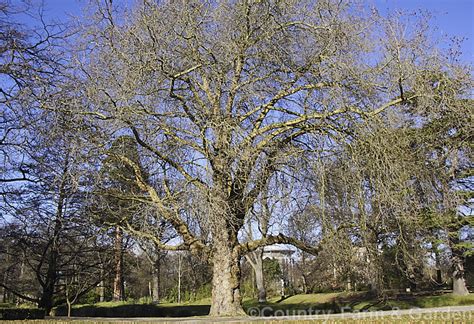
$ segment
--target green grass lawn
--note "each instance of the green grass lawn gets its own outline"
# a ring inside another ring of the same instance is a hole
[[[391,298],[384,301],[379,301],[370,297],[366,292],[342,292],[340,293],[329,293],[298,295],[292,296],[282,300],[278,297],[270,298],[266,304],[260,304],[254,299],[245,299],[243,305],[248,314],[252,316],[306,315],[313,314],[322,314],[348,312],[373,311],[399,309],[438,307],[445,306],[474,305],[474,294],[466,296],[454,296],[450,294],[444,294],[436,296],[427,296],[405,295],[401,299]],[[180,304],[174,303],[163,303],[158,305],[144,304],[132,304],[125,302],[109,302],[90,305],[78,305],[73,308],[73,316],[106,317],[172,317],[205,316],[210,310],[210,297],[198,301]],[[57,315],[65,315],[63,308]]]
[[[444,294],[436,296],[427,296],[403,295],[398,298],[394,297],[382,301],[372,298],[366,293],[362,292],[352,293],[347,293],[334,293],[318,294],[298,295],[279,301],[272,299],[267,303],[263,304],[259,304],[254,300],[248,300],[244,301],[244,307],[249,315],[254,316],[272,316],[295,315],[325,314],[355,312],[370,312],[384,310],[388,310],[450,306],[474,305],[474,294],[466,296],[454,296],[451,294]]]
[[[292,296],[282,300],[278,297],[270,298],[266,304],[260,304],[254,299],[245,299],[243,305],[248,314],[252,316],[270,316],[327,314],[338,313],[400,309],[437,307],[446,306],[474,305],[474,293],[467,296],[454,296],[450,294],[443,294],[435,296],[409,295],[402,295],[397,298],[393,297],[381,302],[372,298],[365,292],[342,292],[340,293],[327,293],[298,295]],[[83,305],[74,305],[72,311],[72,317],[121,317],[125,318],[140,317],[179,317],[206,316],[210,308],[210,297],[198,301],[180,304],[172,303],[151,304],[128,302],[106,302]],[[55,315],[61,318],[67,314],[67,310],[65,306],[55,308]]]

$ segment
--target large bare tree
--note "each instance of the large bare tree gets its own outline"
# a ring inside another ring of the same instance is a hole
[[[144,0],[130,12],[120,13],[110,2],[100,3],[92,15],[92,24],[83,28],[83,50],[76,58],[82,70],[76,75],[83,81],[74,80],[88,102],[76,106],[77,112],[95,117],[98,123],[111,133],[133,135],[140,146],[142,162],[149,170],[150,177],[142,175],[140,166],[123,155],[120,159],[134,168],[136,182],[146,194],[128,198],[148,203],[154,207],[157,216],[166,220],[182,239],[174,245],[165,245],[159,240],[154,241],[160,248],[175,250],[188,249],[197,254],[209,257],[213,265],[211,315],[242,315],[240,288],[240,260],[243,255],[269,244],[280,243],[290,244],[317,255],[319,246],[309,246],[293,237],[274,231],[254,240],[242,242],[240,233],[251,209],[271,179],[295,176],[292,165],[302,155],[350,141],[352,127],[391,109],[404,109],[416,99],[419,107],[442,106],[444,102],[436,101],[436,82],[425,77],[427,72],[448,71],[462,81],[470,81],[470,75],[436,52],[426,38],[427,26],[420,21],[412,24],[396,17],[382,18],[376,12],[364,13],[351,2],[326,0],[316,1],[159,1]],[[127,225],[130,232],[154,240],[153,232],[134,221]],[[458,96],[467,88],[444,92],[442,96]],[[311,137],[320,137],[318,149],[311,145]]]

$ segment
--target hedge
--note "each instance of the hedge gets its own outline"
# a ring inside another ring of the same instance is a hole
[[[31,308],[0,308],[0,320],[14,320],[37,319],[44,319],[45,315],[45,311],[43,309]]]

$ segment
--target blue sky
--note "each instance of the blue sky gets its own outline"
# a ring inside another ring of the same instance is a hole
[[[467,38],[462,48],[462,60],[468,62],[474,63],[474,0],[364,0],[369,5],[375,5],[381,13],[394,10],[401,9],[411,11],[420,9],[427,10],[434,13],[433,26],[438,28],[436,32],[437,36],[441,36],[445,34],[449,36],[461,36]],[[49,18],[62,20],[66,19],[68,15],[81,16],[81,9],[87,1],[81,0],[44,0],[44,4],[46,9],[46,14]],[[133,0],[114,0],[114,3],[133,3]]]
[[[436,36],[441,36],[445,34],[449,37],[456,36],[460,36],[466,38],[462,48],[462,60],[468,62],[474,63],[474,0],[370,0],[366,3],[372,3],[378,8],[381,13],[400,9],[409,11],[424,10],[428,10],[434,14],[433,23],[433,27],[438,28],[435,32]]]

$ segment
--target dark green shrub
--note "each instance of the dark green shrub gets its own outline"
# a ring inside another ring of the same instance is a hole
[[[37,319],[44,319],[45,315],[45,313],[43,309],[26,308],[0,308],[0,320],[14,320]]]
[[[122,317],[126,318],[135,317],[177,317],[200,316],[207,315],[210,309],[210,305],[197,305],[175,306],[168,306],[164,307],[157,305],[146,304],[138,305],[131,304],[129,305],[122,305],[109,307],[105,307],[90,305],[73,308],[71,315],[75,317]],[[67,307],[63,306],[60,306],[55,309],[55,316],[67,316]]]

